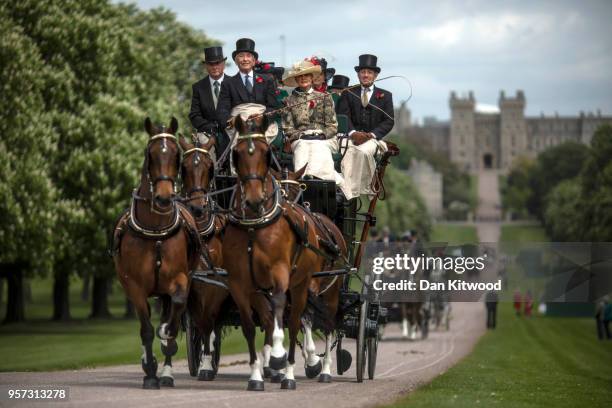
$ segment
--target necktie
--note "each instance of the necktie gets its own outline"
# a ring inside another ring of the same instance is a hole
[[[253,88],[250,78],[250,75],[246,75],[245,78],[245,86],[249,94],[252,94]]]
[[[214,100],[214,104],[216,109],[219,95],[219,90],[220,86],[218,81],[216,79],[213,84]]]
[[[368,93],[369,95],[369,88],[365,88],[363,89],[362,98],[362,107],[365,108],[366,108],[369,102]]]

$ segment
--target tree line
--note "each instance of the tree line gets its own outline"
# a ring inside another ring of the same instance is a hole
[[[172,115],[177,116],[185,134],[191,129],[188,117],[192,83],[202,76],[200,57],[204,47],[219,44],[200,31],[178,21],[173,13],[165,9],[140,10],[134,5],[117,4],[104,0],[24,0],[0,3],[0,83],[2,87],[0,131],[0,214],[0,282],[7,282],[5,323],[25,320],[24,282],[28,279],[53,277],[53,320],[70,320],[69,290],[71,277],[77,276],[91,284],[91,318],[110,317],[107,297],[114,273],[107,251],[107,237],[115,219],[128,204],[142,161],[142,149],[148,139],[141,127],[145,116],[165,122]],[[429,229],[427,213],[413,186],[399,172],[388,172],[389,200],[380,206],[383,221],[395,227]],[[403,205],[408,196],[412,205]]]
[[[8,290],[5,323],[24,320],[23,278],[53,276],[54,319],[69,319],[68,292],[70,277],[74,274],[91,279],[93,284],[91,317],[109,316],[106,296],[113,270],[106,251],[108,229],[124,207],[136,182],[146,136],[141,126],[145,116],[167,121],[171,114],[179,116],[182,124],[186,124],[190,98],[190,85],[199,75],[199,55],[204,47],[215,44],[205,34],[177,21],[174,13],[161,9],[142,11],[133,6],[96,0],[56,0],[48,1],[25,0],[17,2],[3,2],[0,6],[0,83],[2,87],[0,133],[0,214],[0,276],[6,279]]]
[[[589,145],[571,141],[554,146],[540,153],[535,160],[523,158],[516,161],[502,188],[502,198],[504,210],[512,212],[518,218],[533,216],[542,222],[548,235],[553,241],[564,242],[612,242],[612,160],[612,126],[608,124],[599,127],[594,134]]]

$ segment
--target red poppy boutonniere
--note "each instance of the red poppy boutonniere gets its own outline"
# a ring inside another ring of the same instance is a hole
[[[316,105],[316,102],[314,100],[310,100],[309,103],[309,107],[310,109],[314,109]]]
[[[277,88],[275,91],[275,95],[280,95],[280,92]]]
[[[263,83],[264,81],[264,79],[260,76],[256,76],[255,80],[257,84],[258,83]]]
[[[376,95],[376,98],[379,100],[383,99],[385,96],[386,95],[382,92],[378,92]]]

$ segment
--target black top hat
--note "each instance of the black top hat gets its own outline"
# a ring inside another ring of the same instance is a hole
[[[218,46],[212,46],[214,47],[209,47],[204,49],[204,58],[203,62],[206,63],[213,63],[223,61],[227,60],[225,59],[227,58],[223,56],[223,52],[222,47]]]
[[[350,81],[348,77],[343,75],[334,75],[332,81],[331,86],[330,84],[329,89],[343,89],[348,87],[349,85],[349,81]]]
[[[252,39],[246,38],[242,38],[236,41],[236,49],[232,54],[232,58],[234,59],[237,54],[241,52],[248,52],[254,55],[255,59],[258,59],[258,54],[255,50],[255,43]]]
[[[364,54],[359,56],[359,65],[355,67],[355,71],[359,72],[359,70],[366,68],[372,69],[378,73],[382,70],[377,65],[377,57],[373,55],[369,54]]]

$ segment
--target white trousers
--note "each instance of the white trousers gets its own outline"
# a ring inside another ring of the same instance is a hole
[[[374,194],[371,189],[371,185],[376,166],[375,155],[383,153],[388,150],[385,142],[381,140],[371,139],[361,145],[357,146],[349,139],[346,153],[342,161],[342,174],[344,178],[344,185],[342,189],[347,199],[358,197],[363,194],[372,195]]]
[[[338,151],[338,142],[336,138],[322,140],[306,140],[300,139],[292,143],[294,170],[297,171],[306,165],[305,175],[310,175],[325,180],[335,181],[338,186],[342,188],[344,181],[342,175],[335,171],[332,154]]]

